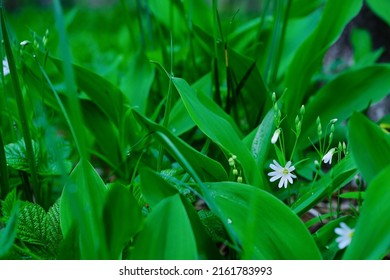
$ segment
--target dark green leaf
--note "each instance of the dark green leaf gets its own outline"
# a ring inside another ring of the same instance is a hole
[[[6,226],[0,230],[0,259],[7,255],[8,251],[9,252],[13,245],[17,234],[17,227],[19,211],[19,204],[15,204],[7,222]]]
[[[125,245],[136,233],[139,229],[143,220],[141,210],[138,206],[137,202],[128,189],[127,189],[122,185],[118,183],[114,183],[109,187],[103,211],[103,219],[105,227],[106,242],[109,252],[108,259],[122,259],[122,251]]]
[[[357,260],[370,259],[379,260],[385,257],[390,252],[390,217],[388,214],[390,211],[390,182],[389,177],[390,171],[390,167],[388,164],[379,174],[372,179],[369,185],[364,203],[356,225],[355,232],[352,238],[352,242],[348,247],[343,257],[345,259],[359,259]]]
[[[289,208],[276,198],[263,190],[247,185],[231,182],[221,182],[208,184],[212,196],[216,203],[228,219],[224,221],[225,226],[232,227],[242,244],[243,249],[242,256],[248,259],[321,259],[320,253],[309,232],[303,223]]]
[[[177,194],[165,199],[159,203],[147,217],[144,227],[134,241],[134,247],[130,254],[131,259],[148,260],[191,260],[198,259],[196,241],[189,217],[179,195]]]
[[[351,118],[349,124],[349,138],[352,154],[357,166],[365,179],[370,183],[373,178],[383,169],[390,164],[390,138],[380,127],[359,113],[355,113]]]
[[[29,161],[27,155],[26,150],[25,143],[23,139],[21,139],[15,143],[11,143],[4,146],[7,162],[7,164],[13,168],[18,170],[29,171],[30,171]],[[34,158],[35,165],[39,164],[38,163],[39,147],[38,143],[32,140],[35,160]]]
[[[197,93],[189,86],[187,82],[182,79],[174,78],[172,80],[180,95],[190,115],[194,121],[205,134],[212,140],[223,148],[228,153],[236,155],[238,161],[243,168],[243,172],[245,176],[244,180],[251,184],[264,188],[268,186],[263,183],[263,179],[258,169],[254,167],[256,164],[252,156],[241,140],[238,133],[235,125],[232,125],[231,119],[226,117],[225,113],[211,100],[204,96],[200,97],[201,93],[197,98]]]

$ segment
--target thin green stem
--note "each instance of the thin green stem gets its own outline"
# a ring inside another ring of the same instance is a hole
[[[23,95],[18,76],[15,62],[12,51],[4,18],[3,7],[0,7],[1,25],[2,32],[6,56],[7,56],[8,63],[14,91],[23,134],[26,150],[26,154],[29,164],[31,174],[31,178],[32,188],[37,202],[40,202],[42,196],[39,184],[36,164],[32,141],[24,102]]]
[[[282,27],[278,42],[277,47],[275,54],[275,57],[271,74],[270,81],[270,85],[272,85],[272,88],[276,81],[281,59],[286,35],[286,31],[288,23],[289,13],[291,8],[292,0],[287,0],[287,4],[285,9],[284,10],[283,20]],[[283,10],[282,7],[281,10]],[[282,13],[282,11],[279,12]]]
[[[69,47],[68,39],[66,33],[65,24],[62,9],[59,0],[54,0],[54,11],[57,23],[57,27],[59,35],[60,52],[63,60],[63,65],[65,82],[65,86],[69,103],[69,120],[74,128],[73,133],[80,159],[88,159],[88,154],[86,146],[84,122],[82,116],[80,103],[77,94],[76,84],[75,79],[73,67],[71,61],[71,55]]]

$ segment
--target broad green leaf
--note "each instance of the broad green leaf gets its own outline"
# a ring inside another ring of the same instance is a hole
[[[108,249],[108,259],[122,259],[122,251],[126,243],[136,234],[140,227],[143,220],[141,210],[131,192],[122,185],[118,183],[114,183],[109,187],[103,211],[103,218],[105,229],[106,242]]]
[[[274,114],[272,109],[267,114],[257,129],[251,143],[251,151],[252,155],[256,162],[259,169],[262,170],[264,167],[268,155],[269,149],[271,145],[271,139],[274,132],[275,127],[274,122]]]
[[[366,108],[372,103],[376,102],[385,97],[390,90],[390,79],[388,79],[390,72],[390,64],[381,64],[360,69],[349,71],[339,76],[318,91],[306,105],[305,119],[302,125],[302,134],[301,139],[307,142],[305,146],[310,145],[306,138],[310,136],[313,140],[313,135],[317,135],[316,132],[317,127],[315,121],[319,115],[322,123],[327,124],[331,119],[338,118],[340,122],[351,115],[353,111],[360,111]]]
[[[370,33],[367,30],[354,28],[351,33],[351,40],[354,56],[353,58],[355,66],[362,67],[371,65],[375,63],[383,53],[383,48],[373,51],[372,45],[372,41]]]
[[[46,237],[47,245],[53,257],[53,258],[57,257],[58,250],[60,242],[62,241],[63,237],[60,224],[60,200],[57,200],[54,204],[48,211],[46,215],[45,223],[46,231]]]
[[[143,169],[141,172],[141,181],[142,191],[153,212],[156,206],[165,199],[174,196],[179,193],[179,190],[164,179],[158,174],[148,169]],[[219,258],[215,245],[207,234],[198,215],[190,201],[181,193],[182,202],[187,212],[187,214],[190,220],[197,245],[199,257],[201,259],[214,259]],[[210,225],[211,227],[215,225]]]
[[[389,202],[390,198],[390,181],[389,179],[390,169],[389,163],[377,176],[371,180],[368,187],[364,203],[359,216],[351,243],[348,247],[342,259],[357,259],[361,260],[366,259],[382,259],[390,252],[390,217],[388,214],[390,210],[390,206]]]
[[[191,117],[201,130],[213,141],[223,148],[227,152],[236,155],[238,161],[243,168],[244,178],[247,182],[256,186],[263,188],[268,187],[263,183],[263,179],[257,168],[253,168],[256,164],[250,152],[244,145],[236,131],[235,126],[232,126],[231,123],[224,115],[221,111],[221,109],[217,110],[217,105],[206,97],[195,93],[184,79],[174,78],[172,80],[180,95]]]
[[[124,106],[129,103],[127,99],[119,89],[108,81],[96,74],[80,66],[73,65],[73,67],[77,85],[83,92],[85,92],[92,102],[94,102],[114,123],[117,127],[120,123],[121,117],[123,116],[125,108]],[[62,72],[62,61],[52,57],[49,58],[57,67]]]
[[[320,250],[322,255],[325,260],[330,260],[337,259],[336,256],[340,250],[336,241],[337,236],[334,231],[339,226],[341,222],[347,223],[349,227],[353,228],[354,221],[348,217],[340,217],[327,223],[318,230],[313,235],[315,241]]]
[[[9,166],[17,170],[30,171],[30,167],[29,162],[27,155],[24,139],[21,139],[17,141],[18,142],[8,144],[4,146],[7,163]],[[33,145],[34,156],[34,160],[36,167],[38,163],[39,151],[39,144],[33,140],[32,141]]]
[[[6,221],[11,217],[12,213],[14,210],[17,199],[16,198],[16,188],[13,189],[13,190],[8,193],[4,201],[1,201],[1,213],[3,221]]]
[[[17,235],[17,227],[19,211],[19,204],[15,204],[15,205],[6,224],[6,226],[0,230],[0,259],[7,255],[7,254],[13,246],[15,239]]]
[[[128,71],[126,75],[121,83],[121,89],[126,95],[131,105],[144,114],[146,111],[150,88],[155,77],[155,71],[151,64],[146,57],[142,52],[139,51],[131,57],[128,67]]]
[[[292,3],[290,13],[290,17],[294,18],[295,17],[305,17],[309,14],[314,12],[317,8],[318,9],[326,4],[326,0],[293,0]]]
[[[359,113],[355,113],[351,118],[349,124],[349,142],[353,157],[359,170],[369,184],[375,176],[383,169],[390,164],[390,137],[377,125]]]
[[[363,0],[352,0],[346,1],[330,0],[327,1],[320,21],[314,31],[298,49],[287,71],[284,82],[284,86],[287,90],[285,97],[285,102],[287,105],[287,115],[296,113],[307,95],[307,90],[314,74],[322,64],[322,59],[326,51],[337,39],[341,34],[347,24],[359,11],[362,5]],[[291,122],[293,124],[293,117]]]
[[[291,207],[292,210],[300,216],[315,206],[319,202],[330,194],[344,186],[346,183],[350,182],[357,172],[356,167],[353,161],[350,156],[347,156],[320,179],[317,181],[308,184],[305,194],[301,196],[295,201]]]
[[[152,171],[145,168],[140,171],[140,175],[142,192],[147,202],[153,209],[156,205],[160,202],[166,198],[174,195],[178,193],[178,190],[157,174]]]
[[[220,208],[227,218],[224,222],[225,226],[231,227],[237,235],[242,245],[242,257],[248,259],[285,259],[289,260],[296,259],[320,259],[321,257],[318,249],[309,232],[302,221],[285,205],[275,197],[260,189],[252,186],[231,182],[208,183],[211,194],[219,208]]]
[[[61,198],[60,213],[61,228],[65,239],[71,228],[77,232],[80,246],[80,254],[82,259],[105,259],[107,256],[104,232],[102,221],[102,211],[105,199],[106,187],[102,180],[89,162],[82,159],[69,176],[69,181],[65,184]]]
[[[121,156],[120,146],[118,138],[118,129],[100,109],[95,106],[92,102],[83,100],[82,103],[83,112],[85,124],[91,132],[91,136],[94,138],[95,148],[91,153],[95,153],[99,156],[114,169],[117,169],[122,160],[122,154]]]
[[[133,248],[130,254],[131,259],[148,260],[191,260],[198,259],[196,241],[189,217],[179,195],[178,194],[167,198],[160,202],[147,217],[144,227],[134,240]]]
[[[134,115],[140,123],[146,127],[150,132],[154,132],[154,134],[160,142],[176,159],[180,163],[186,168],[190,166],[197,175],[204,180],[207,181],[223,180],[227,179],[227,175],[221,164],[202,154],[174,135],[172,133],[162,126],[152,122],[135,111],[134,110]],[[184,164],[184,160],[190,164],[188,165]]]
[[[18,239],[24,242],[40,245],[45,245],[46,237],[46,224],[45,226],[46,213],[44,209],[40,206],[38,204],[34,204],[30,202],[25,202],[22,207],[20,211],[20,215],[18,223],[18,233],[17,235]]]
[[[378,16],[390,26],[390,1],[386,0],[366,0],[367,4],[374,13]]]

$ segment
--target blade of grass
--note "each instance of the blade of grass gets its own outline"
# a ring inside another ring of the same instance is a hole
[[[6,56],[7,58],[14,91],[19,115],[22,128],[23,135],[26,148],[26,154],[30,167],[31,175],[32,187],[35,197],[36,202],[40,202],[42,197],[37,174],[37,167],[36,169],[32,140],[29,128],[27,116],[24,102],[23,95],[19,80],[15,63],[9,39],[5,21],[3,7],[0,7],[1,26]]]
[[[66,33],[64,18],[61,6],[59,0],[54,0],[54,12],[56,21],[56,25],[59,35],[60,54],[61,54],[63,60],[63,64],[65,83],[66,90],[67,94],[67,98],[69,102],[69,114],[70,120],[74,129],[74,134],[76,145],[80,158],[84,158],[87,159],[88,157],[84,132],[84,124],[81,112],[80,104],[77,96],[77,92],[74,71],[72,67],[72,62],[71,55],[69,47],[68,39]]]
[[[3,102],[0,102],[0,156],[0,198],[4,200],[9,190],[8,170],[7,166],[5,153],[4,146],[2,126],[3,122],[3,116],[2,112],[6,111],[4,109]],[[4,94],[4,83],[5,85],[4,76],[4,72],[2,67],[0,67],[1,75],[2,86],[2,90],[0,94],[0,100],[6,100]],[[3,58],[2,51],[0,47],[0,58]],[[1,36],[2,38],[2,33]]]

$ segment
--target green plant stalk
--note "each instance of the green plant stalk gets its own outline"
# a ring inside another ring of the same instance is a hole
[[[2,112],[4,112],[3,103],[4,102],[0,102],[0,198],[4,200],[9,191],[8,169],[7,166],[5,153],[4,146],[2,127],[3,121]],[[1,73],[2,85],[2,89],[0,97],[0,100],[6,100],[5,96],[3,95],[4,93],[4,83],[5,85],[4,77],[3,68],[0,69]],[[2,52],[0,47],[0,57],[2,57]]]
[[[122,0],[120,1],[122,8],[126,23],[126,26],[128,30],[129,34],[129,40],[130,42],[129,46],[132,51],[136,43],[136,40],[133,33],[134,33],[132,28],[131,23],[130,25],[131,20],[128,8],[126,4],[125,0]]]
[[[39,184],[36,165],[35,162],[35,158],[33,149],[32,140],[30,133],[27,116],[25,109],[25,103],[24,105],[23,95],[18,77],[15,63],[11,47],[5,22],[4,15],[3,6],[0,7],[1,27],[5,50],[9,66],[10,74],[12,81],[16,101],[22,129],[26,150],[26,155],[29,163],[31,174],[32,187],[34,194],[36,202],[40,203],[42,195]]]
[[[217,9],[218,5],[217,0],[213,0],[212,2],[213,18],[213,27],[214,39],[214,56],[212,60],[213,77],[215,90],[214,94],[214,98],[219,106],[221,106],[222,102],[220,90],[219,76],[218,65],[218,46],[217,42],[218,34],[221,36],[222,40],[223,43],[224,41],[221,26],[220,20]]]
[[[6,111],[4,109],[3,102],[0,102],[0,198],[4,200],[9,191],[8,169],[7,166],[5,152],[4,147],[4,143],[2,135],[3,135],[2,131],[3,117],[2,112]],[[2,89],[0,100],[4,100],[5,101],[6,99],[4,95],[4,83],[5,85],[3,68],[1,68],[0,71],[1,71]],[[3,57],[1,47],[0,49],[0,57]]]
[[[0,126],[0,187],[1,185],[0,192],[0,197],[3,201],[4,200],[9,191],[8,171],[5,154],[4,145],[2,134],[2,129]],[[2,123],[2,121],[0,118],[0,123]]]
[[[66,37],[65,24],[61,6],[59,0],[53,1],[55,17],[57,22],[57,27],[59,34],[60,51],[63,61],[64,72],[65,80],[65,86],[69,103],[69,116],[72,127],[74,128],[73,133],[74,138],[79,155],[81,159],[88,159],[88,153],[86,147],[86,142],[84,132],[84,124],[79,100],[77,94],[74,72],[72,67],[71,58],[67,36]]]
[[[274,1],[275,6],[273,13],[274,18],[274,22],[272,39],[270,49],[270,53],[269,53],[264,73],[265,80],[270,86],[271,82],[271,76],[273,76],[272,72],[275,64],[276,62],[276,51],[278,48],[280,44],[280,26],[281,18],[282,4],[279,2],[282,0],[278,0]]]
[[[282,58],[283,49],[285,38],[286,31],[288,23],[289,14],[292,2],[291,0],[287,0],[287,4],[285,10],[283,19],[282,28],[276,52],[273,66],[270,79],[270,85],[272,86],[276,83],[278,71],[280,64],[281,56]]]

